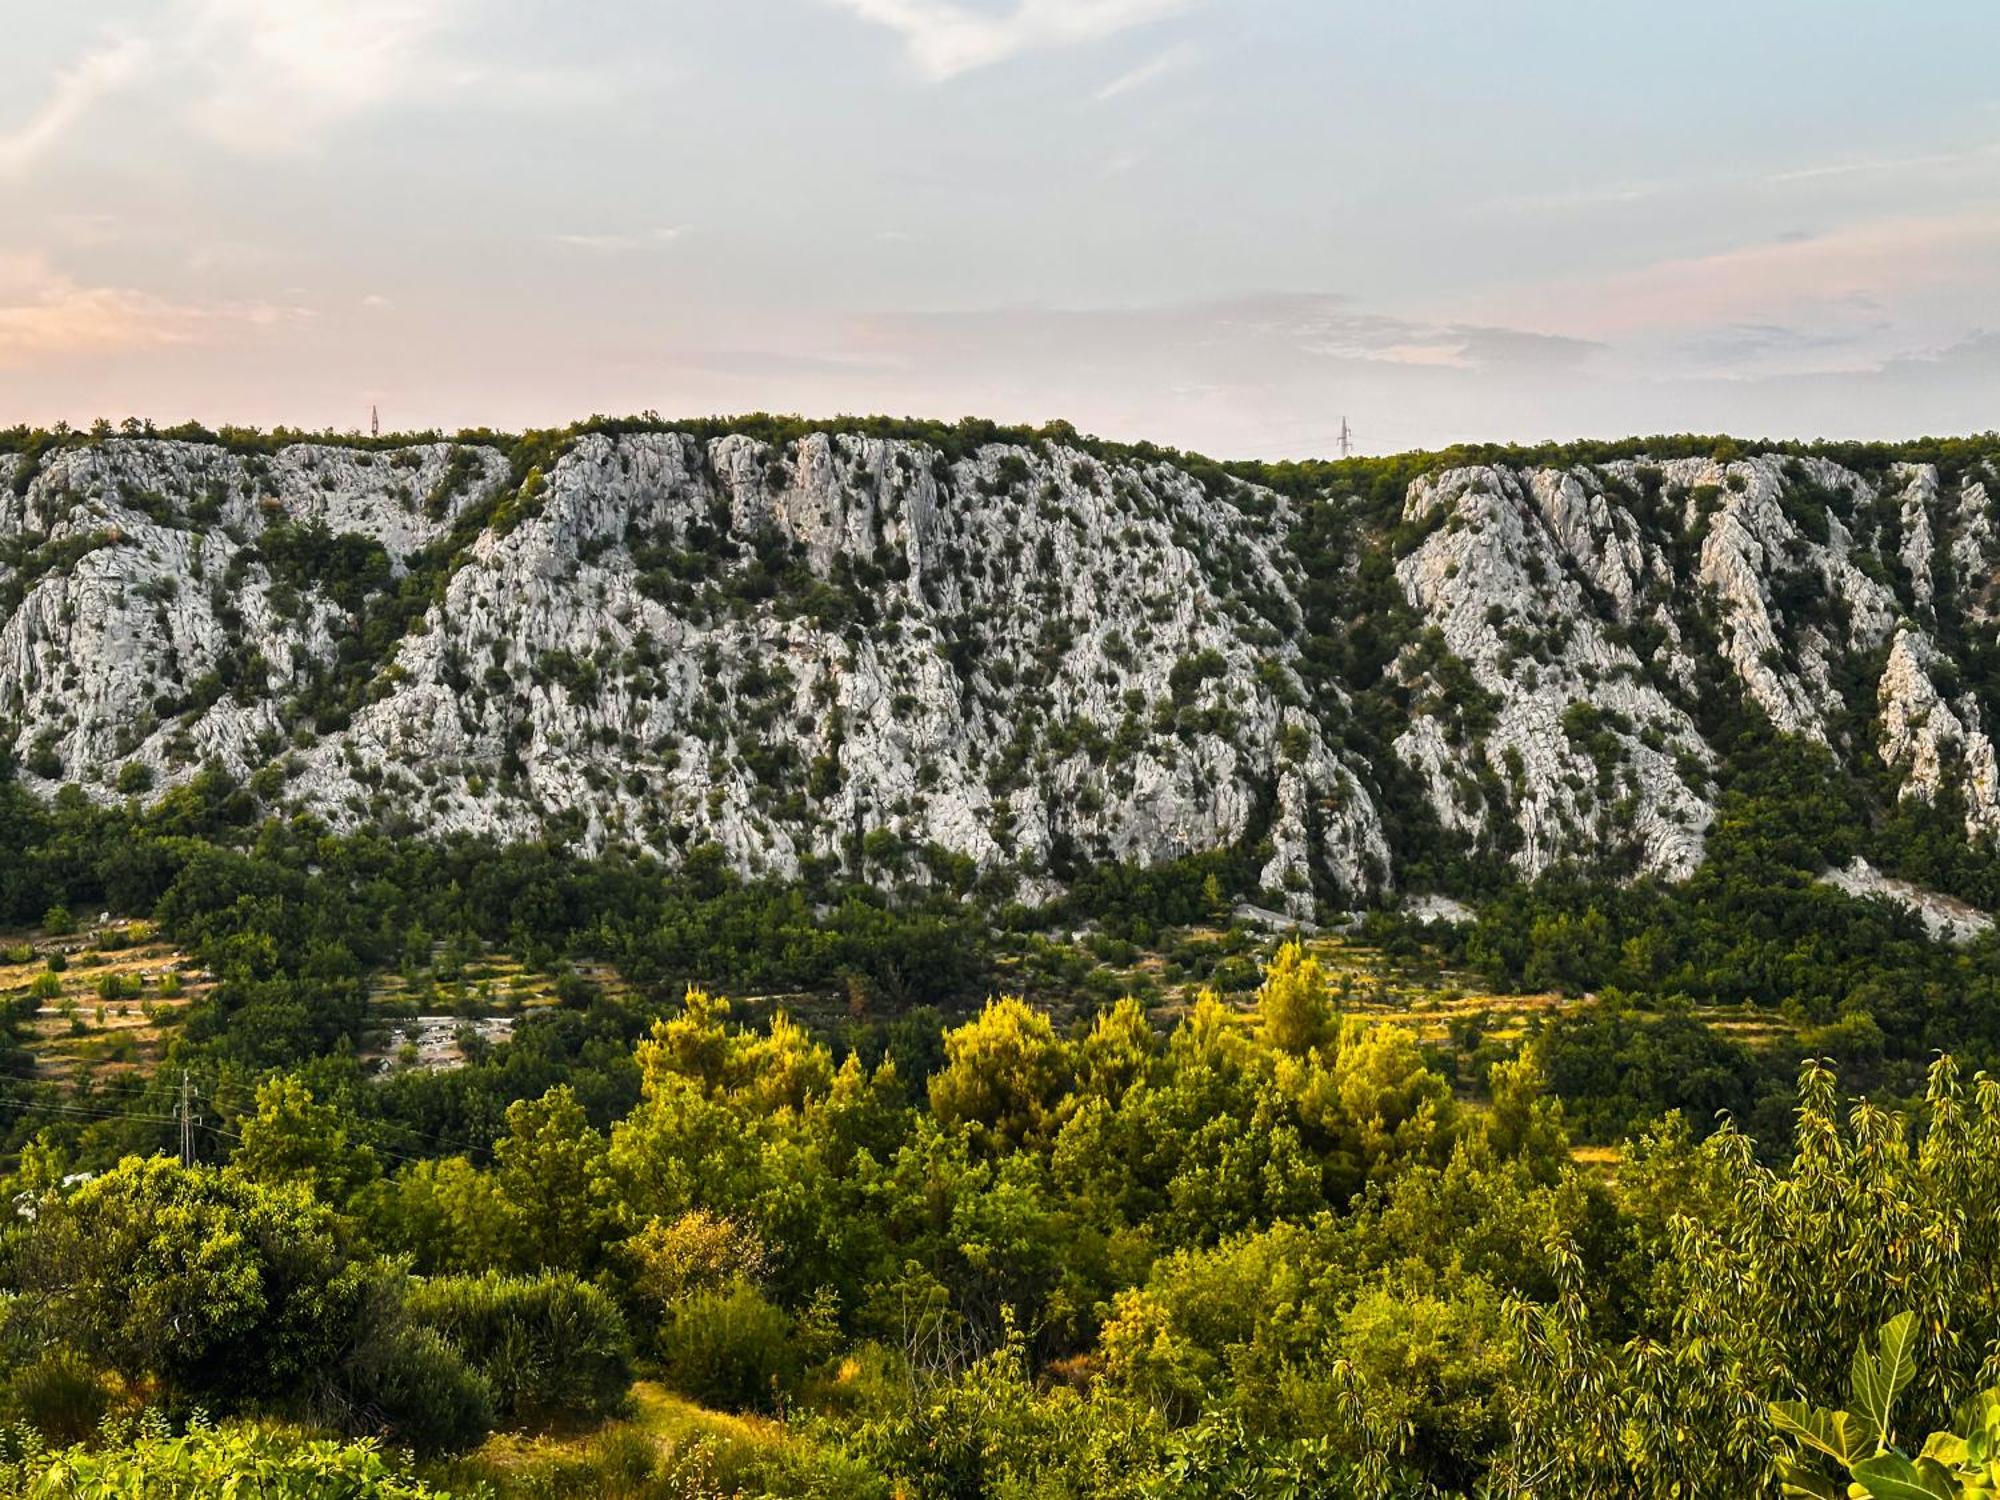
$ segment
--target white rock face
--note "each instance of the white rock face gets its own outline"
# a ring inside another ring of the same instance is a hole
[[[281,702],[337,662],[358,619],[318,591],[287,586],[256,558],[259,539],[321,527],[377,542],[389,578],[402,573],[412,552],[444,539],[458,515],[492,496],[506,475],[506,462],[490,449],[435,446],[373,456],[314,444],[289,447],[272,459],[242,458],[209,444],[117,441],[57,453],[25,484],[0,485],[0,547],[21,561],[0,568],[0,673],[0,725],[19,726],[14,741],[32,787],[75,779],[100,798],[114,795],[112,778],[129,763],[149,786],[184,780],[211,759],[242,775],[268,760],[285,744]]]
[[[1900,499],[1900,517],[1902,536],[1898,557],[1911,580],[1914,601],[1920,614],[1932,613],[1935,591],[1931,569],[1936,537],[1930,520],[1938,504],[1938,473],[1931,465],[1899,465],[1895,476],[1905,483]]]
[[[585,849],[631,844],[672,860],[712,843],[737,870],[794,876],[810,858],[877,875],[933,850],[1024,873],[1026,895],[1047,894],[1078,859],[1154,860],[1263,839],[1270,900],[1310,913],[1315,880],[1356,898],[1387,883],[1391,857],[1363,782],[1334,752],[1297,676],[1297,566],[1285,548],[1285,504],[1245,486],[1240,505],[1166,465],[1111,467],[1073,449],[991,447],[955,464],[911,443],[816,434],[779,453],[748,437],[587,436],[512,497],[499,455],[475,446],[376,455],[299,446],[259,462],[198,445],[122,440],[64,454],[37,474],[0,520],[41,558],[65,538],[88,551],[35,577],[0,627],[0,711],[35,788],[77,779],[93,797],[117,797],[120,774],[163,785],[192,776],[207,759],[341,828],[376,820],[429,833],[530,837],[556,827]],[[502,500],[409,637],[316,737],[295,700],[354,654],[355,620],[326,587],[293,588],[267,553],[313,525],[380,545],[392,571]]]
[[[2000,535],[1996,535],[1987,485],[1977,480],[1963,485],[1955,512],[1956,528],[1949,550],[1954,585],[1961,605],[1971,617],[1984,621],[1993,616],[1989,595],[1994,582],[1994,563],[2000,552]]]
[[[1467,924],[1476,920],[1475,910],[1463,903],[1445,896],[1431,893],[1406,897],[1400,908],[1404,914],[1421,923]]]
[[[523,483],[498,448],[446,443],[375,452],[310,443],[249,457],[218,445],[121,437],[51,452],[39,465],[0,453],[0,737],[38,794],[72,781],[99,801],[158,791],[218,764],[270,809],[435,836],[560,837],[586,852],[621,846],[676,862],[709,845],[738,871],[790,876],[810,868],[961,883],[994,871],[1037,899],[1087,860],[1155,860],[1231,846],[1254,855],[1265,905],[1305,918],[1320,899],[1363,903],[1397,883],[1390,825],[1537,874],[1567,862],[1678,879],[1700,863],[1722,760],[1749,716],[1820,743],[1851,767],[1878,756],[1907,798],[1962,807],[1968,835],[2000,837],[2000,770],[1971,645],[1991,644],[1999,547],[1987,475],[1905,464],[1873,476],[1783,456],[1437,471],[1408,487],[1394,582],[1387,683],[1340,683],[1306,666],[1309,600],[1323,633],[1355,623],[1324,602],[1383,536],[1360,534],[1346,574],[1306,576],[1294,503],[1251,485],[1057,445],[989,446],[953,460],[924,443],[824,432],[775,449],[752,437],[651,433],[575,438]]]
[[[1735,461],[1622,462],[1563,470],[1460,469],[1427,476],[1410,486],[1404,517],[1432,529],[1396,569],[1409,604],[1438,637],[1406,648],[1401,664],[1416,710],[1393,750],[1421,782],[1440,827],[1503,851],[1529,876],[1567,859],[1629,851],[1636,869],[1674,878],[1698,864],[1713,805],[1709,775],[1718,761],[1699,724],[1733,691],[1779,729],[1855,755],[1871,737],[1882,761],[1902,774],[1901,796],[1934,802],[1948,786],[1963,800],[1968,836],[2000,834],[2000,766],[1974,694],[1936,686],[1955,671],[1933,639],[1942,565],[1968,624],[1992,639],[1984,604],[1997,547],[1983,479],[1969,475],[1951,496],[1932,465],[1898,465],[1881,486],[1827,461],[1766,455]],[[1437,647],[1459,666],[1441,677]]]
[[[1884,763],[1906,773],[1899,795],[1934,802],[1947,785],[1955,783],[1964,798],[1967,836],[1975,837],[2000,831],[2000,759],[1989,736],[1981,729],[1979,703],[1967,692],[1947,702],[1931,679],[1940,659],[1936,647],[1918,631],[1899,629],[1879,684],[1882,719],[1880,751]]]
[[[1847,528],[1815,495],[1788,510],[1784,502],[1798,488],[1779,459],[1764,457],[1725,465],[1690,459],[1663,466],[1667,484],[1686,489],[1692,525],[1700,531],[1703,503],[1720,503],[1707,523],[1695,585],[1713,593],[1721,614],[1723,652],[1749,697],[1779,730],[1824,742],[1827,716],[1842,706],[1829,669],[1832,658],[1842,650],[1869,650],[1885,638],[1898,612],[1894,594],[1851,562]],[[1822,459],[1797,460],[1801,480],[1823,491],[1858,498],[1866,482]],[[1844,637],[1819,620],[1799,620],[1778,591],[1786,582],[1794,599],[1826,601],[1849,616]],[[1823,539],[1803,532],[1794,514],[1814,516],[1825,529]]]
[[[1394,750],[1424,778],[1437,819],[1449,830],[1482,834],[1506,825],[1516,867],[1536,875],[1560,861],[1625,848],[1642,871],[1678,879],[1698,865],[1711,806],[1678,769],[1703,782],[1712,757],[1691,720],[1649,679],[1645,665],[1611,630],[1639,615],[1652,582],[1667,577],[1664,559],[1643,545],[1636,523],[1582,475],[1481,468],[1452,471],[1413,483],[1404,508],[1407,519],[1446,518],[1396,569],[1405,594],[1437,636],[1405,650],[1405,676],[1436,675],[1431,656],[1440,647],[1467,668],[1483,702],[1469,706],[1465,692],[1428,692]],[[1586,590],[1594,587],[1609,604],[1606,620]]]

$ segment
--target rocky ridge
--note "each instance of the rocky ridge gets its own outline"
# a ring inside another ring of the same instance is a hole
[[[1993,646],[1991,477],[1903,464],[1870,474],[1778,455],[1537,468],[1488,465],[1441,469],[1410,483],[1399,516],[1354,519],[1346,575],[1387,551],[1400,632],[1381,683],[1330,677],[1319,645],[1356,622],[1314,600],[1300,552],[1304,504],[1232,478],[1056,442],[986,445],[950,456],[921,441],[821,431],[788,443],[657,431],[579,434],[524,472],[494,445],[438,443],[377,450],[308,442],[248,455],[217,444],[123,437],[0,461],[0,737],[37,793],[73,782],[98,799],[151,795],[216,764],[274,808],[310,811],[332,824],[631,846],[676,861],[711,845],[733,869],[791,876],[813,868],[964,884],[991,874],[1043,896],[1089,860],[1152,861],[1231,845],[1253,852],[1268,903],[1295,915],[1388,892],[1414,825],[1535,874],[1567,859],[1680,878],[1700,862],[1730,704],[1893,779],[1899,796],[1952,804],[1971,838],[2000,831],[2000,769],[1970,652]],[[1360,694],[1396,709],[1392,735],[1360,734]]]

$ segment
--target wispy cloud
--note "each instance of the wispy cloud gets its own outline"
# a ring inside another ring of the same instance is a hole
[[[553,242],[569,248],[603,254],[623,254],[650,247],[672,244],[686,233],[686,226],[659,226],[647,231],[635,233],[560,233],[552,236]]]
[[[1670,177],[1603,182],[1571,188],[1555,188],[1503,196],[1483,205],[1493,210],[1534,212],[1582,210],[1733,191],[1798,186],[1845,178],[1962,169],[1980,170],[2000,166],[2000,142],[1987,142],[1967,147],[1926,153],[1851,157],[1774,170],[1736,170]]]
[[[914,359],[972,347],[999,364],[1030,353],[1081,359],[1098,353],[1145,363],[1212,360],[1221,368],[1241,356],[1266,369],[1382,364],[1494,371],[1573,367],[1588,359],[1602,347],[1592,341],[1521,328],[1415,319],[1360,309],[1341,296],[1317,293],[1266,293],[1218,301],[1123,308],[1068,309],[1031,307],[923,314],[877,315],[851,325],[847,338],[878,356]]]
[[[236,153],[266,157],[316,146],[330,128],[401,100],[470,96],[572,103],[581,95],[580,81],[555,70],[477,67],[443,56],[438,43],[461,22],[473,0],[162,0],[147,29],[111,39],[56,73],[42,105],[27,121],[0,134],[0,175],[18,173],[41,158],[108,96],[142,87],[172,101],[161,112]]]
[[[901,36],[910,61],[926,76],[941,81],[1036,50],[1090,43],[1190,8],[1200,0],[1017,0],[1011,9],[999,15],[950,0],[829,0],[833,4]]]
[[[1776,184],[1805,182],[1824,179],[1898,172],[2000,161],[2000,142],[1992,142],[1965,149],[1914,155],[1862,157],[1804,167],[1770,174],[1763,180]]]
[[[1190,67],[1199,57],[1199,50],[1191,43],[1181,42],[1170,47],[1110,81],[1097,91],[1094,97],[1098,102],[1106,102],[1136,91]]]
[[[1889,320],[1878,319],[1858,327],[1834,329],[1808,329],[1768,323],[1737,323],[1698,332],[1686,341],[1685,350],[1697,366],[1721,377],[1742,372],[1752,374],[1773,369],[1786,372],[1879,369],[1884,362],[1879,352],[1870,351],[1873,340],[1895,332]]]
[[[465,0],[188,0],[184,33],[188,58],[205,83],[192,102],[192,118],[199,129],[230,148],[248,154],[272,154],[311,144],[326,127],[423,87],[430,71],[426,57],[433,43],[458,18]]]
[[[0,135],[0,175],[18,174],[55,146],[100,99],[126,85],[145,65],[150,49],[146,41],[132,36],[111,41],[58,73],[43,103],[26,122]]]
[[[84,285],[37,255],[0,257],[0,367],[71,356],[113,353],[197,342],[228,326],[261,327],[305,320],[312,315],[303,308],[263,302],[230,302],[213,305],[181,304],[135,288]]]
[[[1804,238],[1789,235],[1700,256],[1667,259],[1587,283],[1568,276],[1509,299],[1509,317],[1595,337],[1653,329],[1705,329],[1755,323],[1824,329],[1841,326],[1852,316],[1874,320],[1885,303],[1979,297],[1991,286],[1994,265],[2000,264],[2000,212],[1982,208],[1964,213],[1855,222]]]

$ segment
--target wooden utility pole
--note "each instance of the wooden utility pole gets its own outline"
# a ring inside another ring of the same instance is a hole
[[[194,1094],[190,1072],[183,1068],[177,1111],[180,1136],[180,1154],[183,1167],[191,1167],[194,1163],[194,1125],[193,1104]]]

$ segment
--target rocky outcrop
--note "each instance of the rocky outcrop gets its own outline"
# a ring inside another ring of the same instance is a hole
[[[1396,569],[1407,597],[1432,631],[1405,651],[1402,671],[1438,681],[1440,652],[1469,669],[1472,691],[1429,693],[1394,749],[1423,777],[1439,820],[1448,828],[1484,835],[1504,824],[1519,869],[1533,875],[1566,858],[1586,858],[1623,845],[1644,871],[1680,878],[1697,865],[1711,808],[1692,780],[1705,780],[1710,754],[1688,714],[1669,700],[1617,628],[1639,617],[1667,564],[1642,541],[1635,522],[1575,476],[1481,468],[1455,471],[1413,483],[1404,509],[1408,520],[1445,519]]]
[[[1961,800],[1968,837],[2000,834],[2000,772],[1981,706],[1935,639],[1942,588],[1970,605],[1953,624],[1992,637],[1984,609],[1995,549],[1984,482],[1975,473],[1950,494],[1933,466],[1898,464],[1878,481],[1826,461],[1764,455],[1738,460],[1630,461],[1566,469],[1465,468],[1424,477],[1410,486],[1404,516],[1428,533],[1396,566],[1407,600],[1433,634],[1405,648],[1401,670],[1418,685],[1416,716],[1393,744],[1444,828],[1506,852],[1525,875],[1564,860],[1624,853],[1638,870],[1675,877],[1699,863],[1718,757],[1699,727],[1723,699],[1738,697],[1781,731],[1824,743],[1853,763],[1870,749],[1900,777],[1901,796],[1934,803],[1948,788]]]
[[[1909,628],[1899,630],[1880,679],[1881,726],[1880,753],[1884,763],[1903,774],[1900,796],[1933,803],[1948,786],[1956,787],[1964,803],[1966,833],[1973,838],[2000,832],[2000,759],[1989,736],[1982,730],[1980,706],[1972,694],[1964,691],[1948,701],[1933,679],[1941,664],[1938,650],[1922,633]]]
[[[1857,898],[1882,900],[1917,917],[1932,940],[1957,944],[1966,944],[1994,930],[1994,918],[1964,902],[1887,875],[1875,869],[1866,859],[1857,856],[1847,866],[1822,873],[1821,881]]]
[[[212,760],[246,775],[287,744],[282,704],[315,675],[337,663],[360,622],[357,614],[316,588],[297,588],[256,560],[258,540],[276,537],[362,537],[380,549],[369,558],[389,586],[414,552],[442,541],[461,512],[491,497],[507,470],[499,455],[484,449],[410,448],[385,456],[311,445],[287,448],[268,461],[194,443],[116,441],[59,452],[24,484],[0,486],[0,542],[11,562],[0,571],[0,711],[0,723],[17,726],[14,745],[31,785],[73,780],[99,795],[112,795],[121,772],[129,788],[173,782]]]
[[[1977,479],[1963,485],[1953,516],[1955,524],[1949,550],[1952,581],[1959,605],[1971,618],[1983,623],[1993,618],[1992,597],[1996,558],[2000,558],[2000,539],[1993,522],[1988,486]]]

